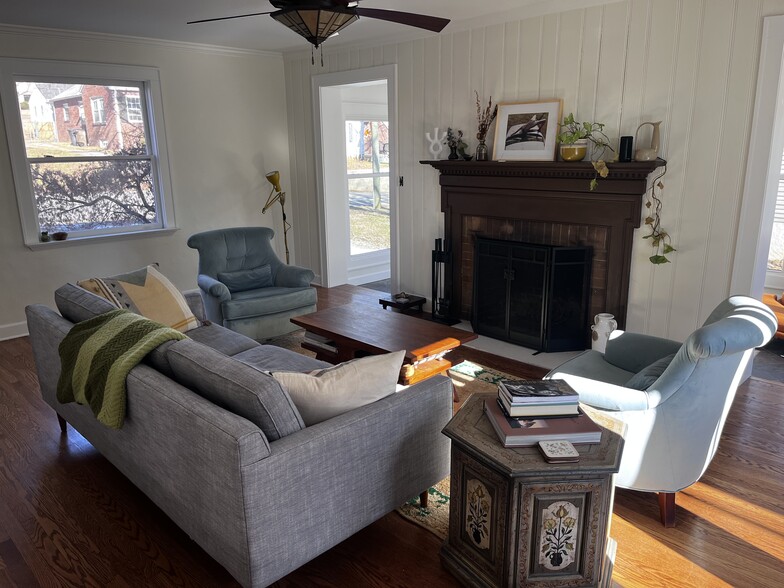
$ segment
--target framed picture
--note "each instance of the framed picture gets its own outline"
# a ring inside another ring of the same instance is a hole
[[[494,160],[554,161],[555,155],[556,137],[559,131],[562,103],[560,99],[542,102],[504,103],[498,104],[494,153]]]

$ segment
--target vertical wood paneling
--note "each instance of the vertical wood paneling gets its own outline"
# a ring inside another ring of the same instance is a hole
[[[325,67],[311,66],[309,56],[288,56],[286,62],[293,203],[297,262],[320,268],[310,89],[310,75],[394,63],[398,64],[399,171],[407,180],[399,195],[400,259],[400,288],[430,296],[430,251],[434,238],[443,234],[437,172],[417,162],[428,155],[424,133],[436,126],[464,129],[472,149],[475,145],[475,88],[485,100],[492,94],[496,100],[512,102],[561,97],[565,111],[603,123],[615,146],[620,135],[633,134],[641,121],[662,120],[662,154],[669,162],[664,193],[663,226],[671,233],[678,252],[670,256],[673,263],[656,267],[647,262],[652,252],[640,229],[634,247],[627,328],[674,338],[684,338],[728,292],[731,260],[734,251],[756,77],[762,14],[784,13],[784,0],[631,0],[435,36],[428,39],[362,49],[343,49],[325,54]]]

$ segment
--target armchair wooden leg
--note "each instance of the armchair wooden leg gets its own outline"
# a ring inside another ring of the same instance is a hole
[[[428,495],[429,495],[428,491],[426,491],[420,494],[420,506],[425,509],[428,505]]]
[[[676,493],[672,492],[658,492],[658,498],[661,523],[667,528],[675,526],[676,516]]]
[[[63,435],[67,435],[67,422],[61,415],[57,414],[57,417],[60,428]]]

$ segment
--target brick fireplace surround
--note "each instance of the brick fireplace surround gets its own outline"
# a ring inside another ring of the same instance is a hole
[[[548,245],[587,245],[593,248],[590,293],[590,318],[600,312],[611,312],[622,329],[625,325],[634,230],[641,226],[643,201],[649,173],[667,163],[660,159],[652,162],[612,163],[607,178],[600,180],[597,190],[589,192],[589,182],[595,176],[591,162],[497,162],[421,161],[440,171],[441,207],[445,217],[445,243],[452,249],[452,264],[446,271],[445,295],[451,302],[451,319],[470,319],[473,290],[473,268],[474,240],[476,236]]]

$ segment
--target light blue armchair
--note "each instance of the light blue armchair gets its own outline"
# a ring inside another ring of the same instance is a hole
[[[662,523],[667,527],[675,524],[675,493],[695,483],[704,473],[716,452],[723,427],[738,387],[755,348],[765,345],[776,331],[777,322],[773,313],[761,302],[745,296],[733,296],[718,305],[701,328],[691,334],[683,344],[650,336],[616,331],[612,334],[604,355],[590,350],[552,370],[545,378],[563,378],[579,393],[581,402],[608,413],[627,424],[622,462],[615,482],[619,487],[658,493]]]
[[[188,239],[187,245],[199,251],[198,285],[204,301],[206,317],[213,322],[257,340],[267,339],[298,329],[288,319],[316,310],[317,292],[310,284],[315,274],[308,269],[283,264],[274,253],[270,242],[275,233],[271,228],[245,227],[216,230],[195,234]]]

